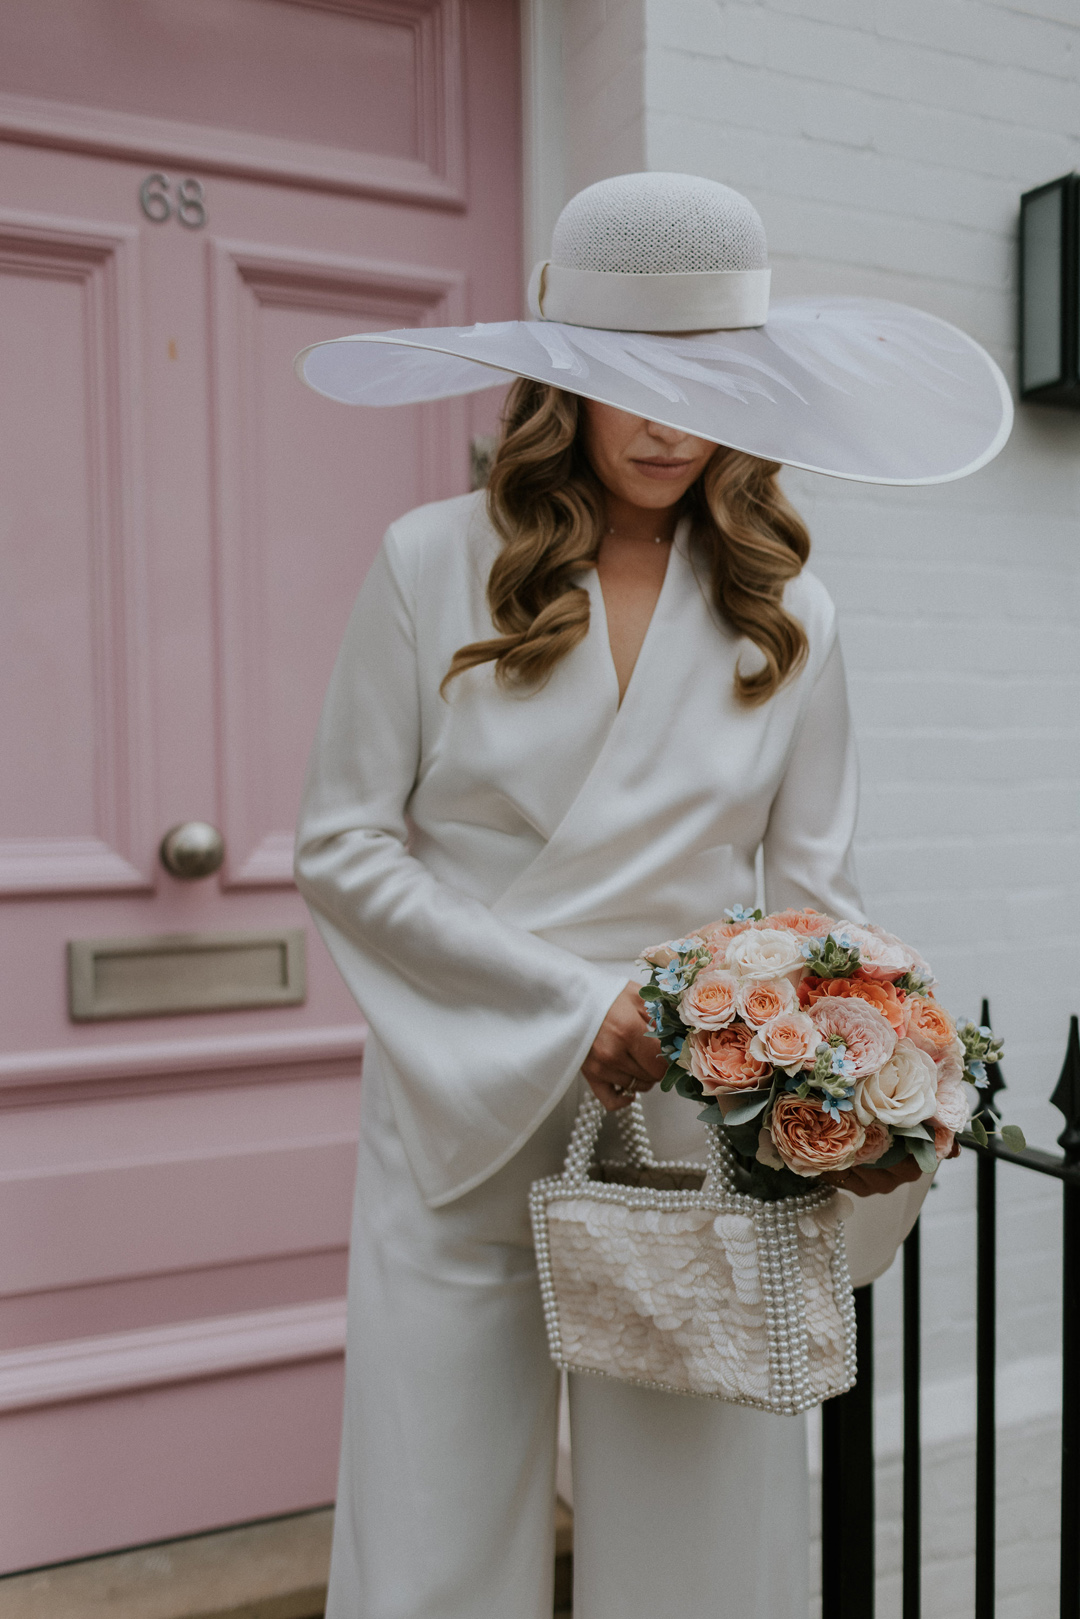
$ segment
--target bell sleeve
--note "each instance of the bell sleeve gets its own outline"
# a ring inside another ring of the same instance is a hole
[[[414,624],[402,561],[395,554],[391,530],[362,587],[332,676],[310,764],[297,838],[296,880],[329,951],[370,1025],[409,1163],[427,1202],[435,1208],[465,1194],[505,1164],[558,1102],[578,1072],[609,1007],[625,984],[624,974],[593,964],[494,915],[484,904],[438,880],[408,849],[407,807],[421,766],[421,707]]]
[[[858,811],[858,765],[840,645],[834,629],[831,644],[807,700],[779,790],[773,801],[763,842],[766,911],[811,907],[843,920],[863,921],[853,857],[853,843]]]
[[[765,893],[768,910],[811,906],[840,920],[865,921],[855,875],[852,849],[858,810],[858,766],[841,650],[834,632],[831,646],[812,689],[782,782],[772,806],[764,844]],[[857,1197],[844,1193],[847,1255],[854,1286],[865,1286],[887,1271],[916,1220],[934,1177],[927,1173],[882,1195]]]

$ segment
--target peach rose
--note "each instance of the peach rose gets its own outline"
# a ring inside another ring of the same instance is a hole
[[[751,1031],[743,1025],[733,1025],[723,1029],[694,1031],[686,1039],[683,1057],[689,1048],[689,1070],[708,1092],[714,1093],[719,1090],[754,1090],[770,1073],[769,1065],[753,1057],[750,1052]]]
[[[726,950],[725,965],[741,977],[759,980],[768,980],[785,976],[804,965],[803,957],[799,942],[795,935],[784,929],[751,929],[731,941]]]
[[[943,1071],[944,1063],[937,1068],[936,1098],[933,1114],[934,1125],[940,1125],[955,1133],[966,1128],[978,1104],[978,1098],[975,1088],[951,1071]]]
[[[816,1026],[803,1012],[781,1012],[757,1031],[750,1043],[749,1050],[752,1057],[780,1068],[789,1074],[793,1074],[807,1064],[813,1065],[815,1051],[822,1038]]]
[[[863,999],[883,1014],[899,1037],[904,1031],[904,1003],[892,983],[869,979],[857,973],[852,977],[825,981],[809,973],[799,984],[798,995],[801,1004],[808,1007],[826,996],[851,997]]]
[[[790,909],[768,915],[752,925],[757,929],[766,928],[784,929],[802,937],[823,937],[838,925],[832,918],[808,908],[800,911]]]
[[[773,1145],[786,1166],[801,1176],[816,1176],[826,1171],[841,1171],[851,1167],[866,1141],[866,1131],[853,1112],[826,1112],[821,1102],[812,1096],[802,1099],[791,1093],[782,1093],[774,1100],[769,1121]]]
[[[793,1011],[796,1007],[796,995],[790,980],[786,979],[757,980],[753,979],[739,979],[737,994],[737,1010],[743,1020],[753,1028],[758,1029],[782,1012]]]
[[[710,944],[723,942],[725,944],[750,928],[751,924],[746,922],[717,921],[699,930],[700,935],[706,942]]]
[[[841,920],[833,931],[837,937],[845,937],[860,950],[860,968],[867,977],[891,981],[910,971],[915,963],[914,953],[896,937],[873,925],[864,926]]]
[[[937,1080],[937,1072],[930,1057],[906,1038],[898,1042],[890,1059],[876,1072],[870,1073],[855,1087],[854,1108],[861,1123],[867,1126],[874,1118],[891,1127],[905,1128],[918,1124],[931,1117],[934,1111]]]
[[[958,1156],[961,1149],[959,1144],[955,1142],[955,1133],[946,1126],[935,1121],[932,1125],[935,1151],[938,1161]]]
[[[831,1035],[839,1036],[847,1048],[847,1056],[853,1065],[853,1077],[857,1080],[876,1072],[891,1058],[896,1047],[897,1037],[889,1022],[877,1009],[861,999],[830,996],[817,1001],[810,1010],[809,1016],[825,1040]]]
[[[947,1011],[932,999],[911,994],[904,1003],[905,1019],[904,1034],[934,1059],[942,1058],[952,1049],[957,1038],[955,1024]]]
[[[876,1162],[888,1150],[892,1143],[892,1137],[885,1125],[875,1119],[865,1126],[865,1142],[853,1160],[853,1166]]]
[[[685,1024],[694,1029],[714,1030],[726,1027],[733,1021],[736,1014],[736,996],[737,980],[730,972],[707,969],[700,973],[683,993],[678,1003],[680,1016]]]

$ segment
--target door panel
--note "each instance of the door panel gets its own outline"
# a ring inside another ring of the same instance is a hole
[[[0,374],[10,380],[0,396],[0,525],[4,538],[0,578],[0,676],[7,699],[0,707],[0,894],[148,886],[140,839],[147,761],[140,709],[140,608],[132,512],[138,481],[131,430],[137,390],[130,339],[136,312],[135,231],[116,229],[107,234],[84,223],[0,216]]]
[[[172,0],[122,11],[101,0],[6,0],[0,11],[0,777],[0,1537],[0,1572],[320,1503],[333,1496],[341,1403],[342,1298],[364,1027],[290,881],[293,822],[317,711],[352,600],[389,521],[411,507],[467,488],[469,434],[491,430],[498,396],[387,412],[341,409],[301,388],[291,366],[302,345],[348,331],[519,314],[517,7],[509,0]],[[67,941],[305,929],[309,988],[303,1005],[77,1023],[68,1016]],[[226,837],[225,868],[203,882],[176,881],[156,859],[164,830],[186,818],[213,821]],[[139,199],[153,173],[169,217],[149,218]]]
[[[345,411],[296,384],[292,360],[303,345],[334,334],[403,325],[452,324],[461,317],[461,278],[311,254],[275,255],[212,240],[215,300],[217,503],[218,514],[221,778],[230,887],[291,882],[293,819],[300,788],[296,761],[304,759],[355,589],[357,565],[367,566],[392,518],[440,490],[440,475],[462,434],[460,406],[363,412]],[[361,478],[342,477],[342,469],[359,470]]]

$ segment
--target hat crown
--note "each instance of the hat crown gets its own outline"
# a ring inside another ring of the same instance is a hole
[[[765,230],[755,208],[743,195],[719,182],[677,173],[647,172],[618,176],[595,183],[577,194],[563,209],[553,230],[551,259],[554,264],[589,271],[647,274],[759,270],[768,263]]]

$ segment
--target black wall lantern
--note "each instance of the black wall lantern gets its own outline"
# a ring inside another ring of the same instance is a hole
[[[1080,409],[1080,177],[1073,172],[1025,193],[1021,199],[1019,293],[1019,361],[1020,399]]]

